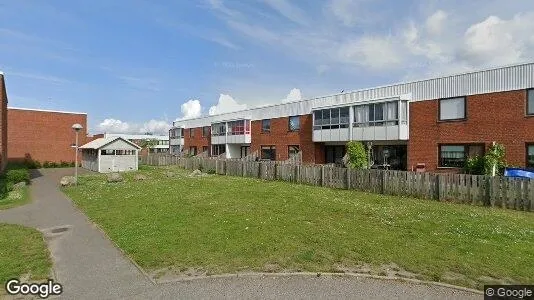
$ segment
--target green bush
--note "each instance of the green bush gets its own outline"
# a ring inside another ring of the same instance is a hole
[[[5,176],[5,180],[12,183],[17,184],[15,183],[23,182],[30,183],[30,174],[28,169],[11,169],[6,172]]]
[[[214,174],[217,172],[213,169],[209,169],[209,171],[208,169],[206,173],[209,174]]]
[[[348,163],[349,167],[357,169],[364,169],[368,167],[367,154],[364,146],[362,142],[358,141],[351,141],[347,143]]]
[[[472,158],[468,158],[464,167],[464,172],[468,174],[479,175],[484,175],[485,173],[486,165],[486,161],[484,157],[485,156],[476,156]]]
[[[7,197],[9,191],[8,190],[8,186],[7,182],[4,178],[0,178],[0,199],[5,199],[3,198]]]
[[[476,156],[472,158],[468,158],[463,169],[465,173],[479,175],[491,175],[492,173],[493,165],[496,165],[496,174],[500,175],[504,174],[504,170],[507,165],[505,159],[505,147],[501,144],[495,144],[490,147],[484,156]]]
[[[44,161],[42,166],[44,167],[42,168],[50,168],[50,164],[52,164],[48,161]]]

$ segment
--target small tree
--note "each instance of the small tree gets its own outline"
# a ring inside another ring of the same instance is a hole
[[[501,144],[495,143],[489,148],[488,152],[484,155],[485,165],[485,173],[488,175],[493,175],[493,169],[495,165],[495,174],[502,174],[506,166],[505,155],[505,147]]]
[[[157,145],[158,145],[158,140],[156,139],[147,139],[142,141],[140,147],[145,148],[147,151],[147,159],[149,156],[150,152],[150,148],[152,148]]]
[[[365,148],[362,142],[358,141],[349,141],[346,146],[347,147],[348,165],[350,168],[363,169],[367,168],[368,163],[367,160],[367,156]]]

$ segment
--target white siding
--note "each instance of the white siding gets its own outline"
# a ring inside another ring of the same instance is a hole
[[[411,95],[412,101],[420,101],[487,93],[507,91],[530,88],[534,87],[534,63],[524,64],[504,67],[431,79],[410,82],[359,90],[346,93],[327,96],[301,101],[256,108],[235,112],[194,119],[173,122],[175,126],[183,126],[187,128],[207,126],[214,122],[232,119],[248,119],[255,120],[310,114],[313,108],[324,106],[349,104],[355,102],[371,101],[377,99],[396,97],[402,95]]]
[[[137,170],[138,156],[136,155],[100,155],[100,172],[103,173],[116,172],[133,171]]]

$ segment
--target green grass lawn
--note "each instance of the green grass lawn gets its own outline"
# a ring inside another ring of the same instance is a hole
[[[0,295],[3,291],[4,285],[10,278],[24,278],[29,281],[48,279],[50,272],[52,263],[49,254],[49,252],[40,232],[34,229],[25,227],[18,225],[0,224],[0,282],[2,285]]]
[[[5,198],[1,199],[0,200],[0,210],[7,209],[26,204],[30,202],[29,191],[29,189],[26,185],[26,187],[19,189],[11,191]]]
[[[484,282],[534,283],[534,213],[530,213],[380,195],[279,182],[224,176],[188,177],[189,171],[171,168],[178,175],[169,179],[165,174],[166,169],[146,167],[141,171],[149,180],[134,182],[132,174],[128,174],[125,182],[108,185],[100,174],[81,177],[79,186],[64,190],[92,220],[101,226],[118,245],[146,270],[152,271],[170,268],[174,272],[183,272],[193,269],[202,270],[210,274],[246,271],[302,271],[325,272],[362,271],[380,274],[388,274],[383,266],[394,264],[400,269],[417,274],[416,278],[446,282],[479,288]]]

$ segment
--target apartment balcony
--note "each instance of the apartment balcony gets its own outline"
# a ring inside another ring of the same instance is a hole
[[[355,123],[352,129],[352,140],[367,141],[385,141],[404,140],[408,140],[409,128],[407,122],[400,123],[392,121],[393,122],[381,122],[378,124],[364,124],[367,126],[362,126],[362,124],[357,124]]]
[[[232,121],[222,122],[212,124],[211,135],[211,144],[250,144],[251,142],[250,120],[236,120]]]
[[[364,141],[403,141],[408,140],[409,136],[408,107],[408,101],[400,98],[392,99],[384,99],[371,102],[340,107],[326,107],[313,110],[313,136],[312,138],[314,142],[346,142],[351,140]]]
[[[171,137],[169,141],[169,143],[171,146],[175,146],[184,145],[184,138],[182,137],[183,138],[175,137]]]

